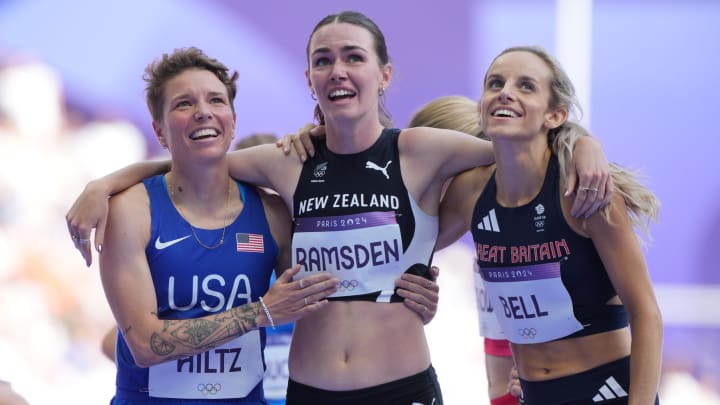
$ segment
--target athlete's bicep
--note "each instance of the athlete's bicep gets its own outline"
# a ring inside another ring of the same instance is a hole
[[[132,350],[138,342],[149,342],[148,336],[142,336],[148,322],[153,320],[152,314],[157,312],[156,297],[144,249],[149,237],[149,214],[147,206],[147,196],[143,202],[144,186],[138,185],[112,199],[105,238],[104,250],[100,257],[100,273],[105,294],[116,321]]]

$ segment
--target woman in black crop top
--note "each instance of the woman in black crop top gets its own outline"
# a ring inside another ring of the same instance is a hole
[[[655,403],[660,370],[662,335],[662,320],[634,226],[642,227],[656,217],[659,204],[655,196],[626,171],[613,166],[613,181],[618,191],[605,209],[587,218],[571,216],[569,196],[565,193],[566,174],[561,168],[569,153],[553,154],[552,146],[562,134],[566,139],[587,133],[582,127],[567,120],[576,105],[573,86],[554,58],[538,47],[515,47],[503,51],[492,63],[486,75],[479,109],[484,133],[492,139],[497,166],[477,168],[457,176],[449,188],[441,205],[439,248],[446,247],[470,228],[476,244],[478,265],[505,335],[510,341],[526,404]],[[598,193],[597,184],[580,184],[578,195]],[[626,311],[631,330],[627,328],[622,305]]]

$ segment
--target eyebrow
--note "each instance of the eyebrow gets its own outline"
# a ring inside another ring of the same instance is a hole
[[[194,94],[193,96],[190,92],[184,92],[176,95],[172,97],[167,101],[172,102],[179,100],[191,98],[194,98]],[[228,96],[225,92],[219,91],[209,91],[208,93],[207,91],[207,96],[212,97],[219,96],[227,98]]]
[[[520,80],[529,81],[536,83],[540,82],[536,79],[532,77],[524,75],[523,75],[519,77]],[[497,74],[494,74],[487,76],[486,81],[493,79],[505,79],[505,77],[501,75]]]
[[[367,53],[366,49],[360,46],[356,45],[346,45],[341,48],[342,53],[359,50],[363,52]],[[324,47],[316,49],[312,53],[312,55],[331,52],[331,49],[328,47]]]

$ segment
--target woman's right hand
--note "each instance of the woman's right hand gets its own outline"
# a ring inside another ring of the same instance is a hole
[[[92,230],[95,229],[94,245],[99,254],[102,250],[102,246],[109,208],[109,194],[102,180],[95,180],[88,183],[83,191],[75,201],[66,215],[66,220],[69,233],[74,244],[85,260],[88,267],[92,264],[91,237]]]
[[[263,297],[263,301],[269,312],[275,325],[279,325],[292,322],[320,309],[328,304],[327,297],[335,292],[339,283],[338,279],[327,273],[313,275],[294,281],[293,277],[301,271],[302,265],[295,265],[282,273],[272,285],[270,289]],[[270,326],[269,321],[262,326]]]

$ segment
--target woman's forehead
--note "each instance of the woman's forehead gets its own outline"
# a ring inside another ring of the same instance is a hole
[[[373,39],[371,33],[364,27],[348,23],[331,23],[320,28],[314,33],[311,41],[310,52],[312,53],[321,48],[331,48],[351,46],[358,46],[369,51],[372,49]]]

